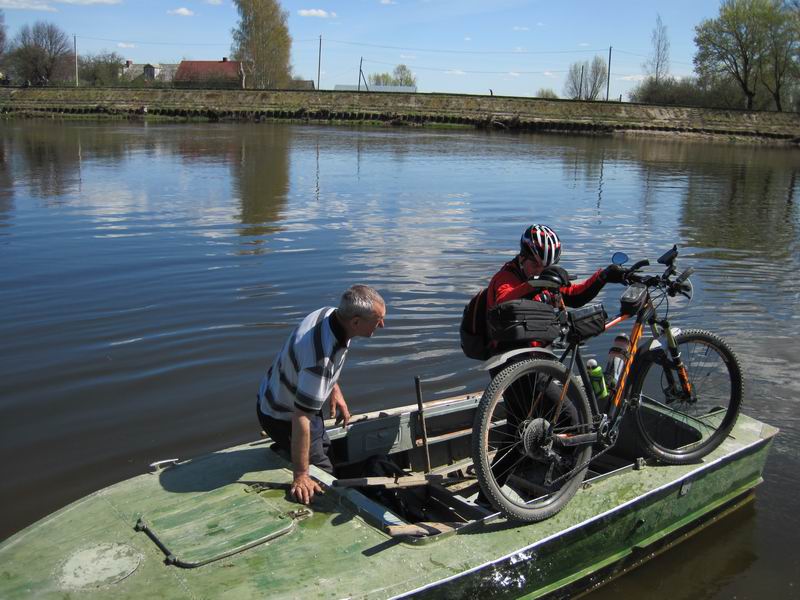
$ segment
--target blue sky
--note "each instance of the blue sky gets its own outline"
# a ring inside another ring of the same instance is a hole
[[[289,14],[289,30],[293,38],[292,59],[295,75],[316,80],[319,35],[322,39],[321,88],[328,89],[339,83],[357,84],[359,60],[363,57],[365,74],[392,70],[395,64],[404,63],[416,74],[420,92],[488,93],[529,96],[542,88],[550,88],[562,96],[566,72],[572,62],[608,57],[608,47],[612,46],[610,97],[625,96],[643,74],[642,64],[651,52],[651,34],[659,13],[670,38],[670,73],[679,76],[692,74],[694,25],[718,15],[719,0],[654,2],[627,0],[483,0],[284,0],[281,5]],[[230,54],[231,30],[237,24],[237,12],[230,0],[0,0],[10,39],[22,24],[43,20],[57,24],[71,36],[77,35],[79,54],[110,50],[136,62],[178,62],[182,59],[210,60]]]

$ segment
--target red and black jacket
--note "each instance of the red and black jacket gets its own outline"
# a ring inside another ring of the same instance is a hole
[[[604,269],[599,269],[592,275],[583,281],[573,282],[568,285],[560,287],[557,291],[538,288],[530,284],[518,264],[516,257],[505,264],[492,278],[488,287],[487,300],[487,311],[504,302],[519,299],[528,299],[548,303],[557,308],[559,296],[563,299],[565,305],[572,308],[581,307],[596,297],[606,283],[602,275]],[[533,341],[532,346],[540,345]]]

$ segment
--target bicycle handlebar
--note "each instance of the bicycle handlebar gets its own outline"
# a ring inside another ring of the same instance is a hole
[[[691,290],[691,285],[686,281],[695,271],[694,267],[689,267],[673,280],[669,278],[675,274],[674,261],[677,256],[677,247],[675,247],[659,259],[659,263],[668,265],[666,269],[662,275],[642,275],[635,273],[640,269],[650,265],[649,260],[645,259],[635,263],[628,269],[623,277],[623,281],[628,284],[635,283],[639,283],[648,287],[662,287],[668,292],[670,296],[674,296],[679,293],[685,295]]]

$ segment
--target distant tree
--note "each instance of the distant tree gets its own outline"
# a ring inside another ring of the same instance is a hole
[[[3,58],[4,58],[6,42],[6,28],[4,18],[4,14],[2,10],[0,10],[0,65],[2,65]]]
[[[400,64],[395,67],[392,74],[386,73],[381,73],[371,74],[368,79],[370,85],[383,86],[407,86],[412,87],[416,85],[417,81],[416,77],[410,69],[405,64]]]
[[[744,101],[744,96],[738,82],[725,75],[706,78],[685,77],[680,79],[668,76],[656,82],[654,77],[648,77],[638,85],[629,93],[629,97],[632,102],[649,104],[725,108],[740,108]]]
[[[25,25],[21,28],[12,43],[8,60],[17,81],[29,82],[35,85],[45,85],[53,81],[67,79],[69,75],[69,66],[73,56],[67,34],[54,24],[43,22],[36,22],[32,27]]]
[[[545,99],[558,99],[558,96],[555,91],[549,88],[541,88],[536,92],[535,97]]]
[[[245,74],[245,85],[250,88],[269,89],[281,88],[291,81],[291,67],[290,60],[291,38],[287,24],[288,12],[283,10],[277,0],[232,0],[239,12],[240,19],[236,28],[232,30],[233,39],[232,56],[242,62]]]
[[[83,56],[79,58],[79,79],[86,84],[92,86],[110,86],[119,83],[122,69],[125,61],[123,57],[114,52],[109,52],[105,51],[94,55]]]
[[[569,68],[565,84],[564,93],[566,97],[573,99],[579,99],[596,100],[608,78],[608,70],[607,65],[602,57],[596,56],[590,64],[588,61],[572,63]]]
[[[787,84],[792,77],[800,74],[800,69],[797,69],[800,49],[800,23],[790,6],[782,6],[779,1],[775,0],[769,4],[765,14],[766,28],[763,53],[760,71],[760,78],[761,82],[772,97],[777,111],[783,111],[782,98]]]
[[[575,62],[571,64],[569,68],[565,83],[564,91],[564,95],[571,99],[582,99],[584,95],[584,80],[585,72],[588,63]]]
[[[405,64],[400,64],[394,68],[393,75],[396,85],[403,86],[415,86],[417,82],[416,76],[413,73]]]
[[[654,79],[657,83],[669,74],[669,54],[670,44],[667,35],[667,29],[663,24],[660,15],[657,14],[656,25],[651,34],[652,54],[643,65],[646,74]]]
[[[588,70],[588,77],[585,86],[585,97],[590,100],[597,100],[599,95],[606,83],[608,78],[608,69],[606,61],[601,56],[595,56]]]
[[[769,13],[772,0],[723,0],[718,18],[705,20],[695,28],[695,43],[698,49],[694,59],[695,69],[702,78],[712,75],[727,74],[738,82],[745,96],[747,109],[752,109],[762,60],[765,52]]]
[[[368,78],[369,85],[380,86],[389,86],[394,85],[394,81],[391,73],[380,73],[370,74]]]

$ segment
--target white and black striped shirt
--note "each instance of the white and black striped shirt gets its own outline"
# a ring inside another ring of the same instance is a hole
[[[264,414],[279,420],[290,420],[296,408],[308,413],[317,413],[331,393],[343,367],[349,345],[342,345],[332,329],[335,308],[325,307],[306,316],[289,337],[267,373],[262,380],[258,394],[259,409]]]

